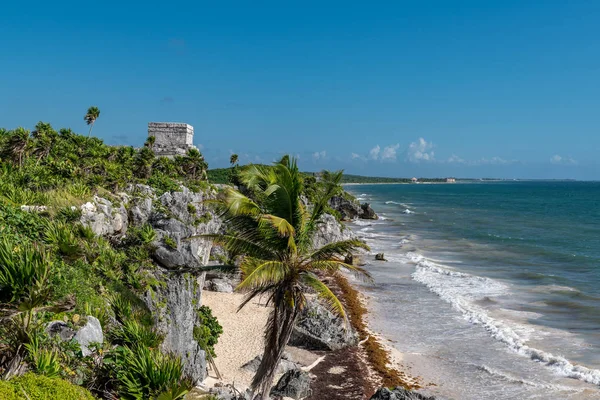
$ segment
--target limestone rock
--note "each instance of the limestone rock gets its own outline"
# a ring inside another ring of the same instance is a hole
[[[282,377],[281,377],[277,383],[271,390],[270,396],[278,396],[289,397],[297,400],[305,397],[310,394],[310,385],[311,379],[308,373],[298,369],[287,371]]]
[[[369,203],[363,203],[361,206],[362,214],[361,212],[360,218],[364,219],[368,219],[375,220],[379,219],[378,215],[375,212],[371,207]]]
[[[380,261],[388,261],[385,258],[384,253],[377,253],[375,256],[375,260]]]
[[[283,356],[278,366],[276,373],[279,374],[285,373],[291,370],[298,369],[299,365],[292,360],[289,354],[284,352]],[[258,369],[262,359],[262,355],[259,355],[247,363],[242,366],[242,368],[246,369],[252,372],[256,372]]]
[[[362,210],[360,204],[356,201],[351,201],[341,196],[333,196],[329,201],[329,206],[333,209],[337,211],[341,214],[343,220],[353,220],[360,217]]]
[[[123,202],[127,202],[127,198],[122,198],[121,204],[117,206],[108,200],[94,195],[93,200],[84,204],[80,207],[81,213],[80,221],[82,225],[89,226],[96,235],[101,236],[110,236],[124,233],[127,229],[129,221],[128,214]]]
[[[334,351],[349,346],[354,345],[358,343],[358,337],[351,327],[346,325],[342,319],[334,314],[316,300],[310,300],[295,325],[289,344],[306,348],[310,350],[319,350]]]
[[[21,205],[20,207],[21,211],[28,212],[40,213],[44,213],[47,212],[47,206],[26,205],[25,205]]]
[[[87,324],[80,328],[74,336],[74,340],[78,342],[80,346],[83,356],[86,356],[92,353],[88,346],[92,343],[103,343],[104,339],[102,328],[100,321],[96,318],[92,316],[87,316]]]
[[[436,400],[432,397],[425,396],[416,392],[411,391],[401,388],[390,389],[386,388],[380,388],[369,400]]]
[[[210,291],[227,293],[231,293],[235,290],[234,289],[232,282],[227,279],[218,278],[207,281],[208,285],[205,285]]]
[[[196,385],[206,377],[206,362],[205,353],[193,338],[193,328],[199,323],[196,311],[201,303],[202,274],[195,276],[191,274],[177,274],[160,269],[156,273],[159,280],[166,283],[160,287],[155,288],[153,293],[147,293],[144,300],[155,319],[156,329],[165,336],[161,349],[166,352],[171,352],[181,357],[184,365],[184,372],[190,375]]]
[[[348,240],[355,237],[352,232],[337,221],[335,217],[330,214],[324,214],[321,218],[318,224],[317,230],[313,239],[313,245],[316,249],[329,243],[337,241]]]
[[[76,332],[71,328],[64,321],[56,320],[49,323],[46,328],[46,332],[51,336],[58,335],[61,341],[68,341],[72,339]]]

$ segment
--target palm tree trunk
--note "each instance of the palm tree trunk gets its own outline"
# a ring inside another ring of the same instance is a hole
[[[252,388],[259,391],[261,400],[270,400],[270,392],[276,373],[278,367],[286,346],[291,336],[298,314],[298,310],[294,309],[289,309],[284,306],[279,309],[277,307],[273,310],[271,331],[266,333],[265,348],[261,362],[252,383]]]
[[[93,121],[90,125],[90,129],[88,134],[88,138],[90,137],[92,129],[93,129],[94,123]]]

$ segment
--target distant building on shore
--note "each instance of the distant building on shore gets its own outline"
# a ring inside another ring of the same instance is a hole
[[[163,122],[150,122],[148,125],[148,136],[155,136],[155,141],[153,147],[154,152],[158,156],[172,157],[177,156],[183,156],[191,149],[197,148],[193,145],[194,127],[185,123]]]
[[[415,177],[414,176],[411,180],[412,183],[418,183],[418,179]]]
[[[456,179],[454,178],[446,178],[446,183],[456,183]]]

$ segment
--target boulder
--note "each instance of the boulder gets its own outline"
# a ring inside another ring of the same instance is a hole
[[[348,264],[355,266],[362,266],[366,265],[366,263],[362,254],[349,254],[345,257],[344,261],[347,265]]]
[[[74,340],[78,342],[80,346],[83,356],[86,356],[92,353],[89,347],[90,344],[94,343],[98,343],[102,344],[104,340],[103,334],[102,327],[99,320],[92,316],[87,316],[87,323],[83,327],[78,330],[74,336]]]
[[[277,383],[271,390],[270,395],[273,396],[279,396],[292,398],[297,400],[306,397],[310,394],[310,383],[311,379],[308,373],[299,369],[295,369],[287,372],[281,377]]]
[[[96,235],[101,236],[110,236],[125,233],[128,226],[129,220],[127,211],[124,205],[128,202],[128,197],[122,197],[120,205],[116,206],[109,200],[96,196],[94,196],[93,200],[84,204],[80,207],[81,213],[80,221],[82,225],[89,226]]]
[[[284,352],[281,360],[278,366],[276,373],[279,374],[285,373],[291,370],[298,369],[299,365],[292,360],[289,354]],[[262,360],[262,355],[258,355],[253,359],[242,366],[242,368],[252,372],[256,372],[257,371]]]
[[[40,213],[44,213],[47,212],[47,206],[26,205],[25,205],[21,205],[20,207],[21,211],[28,212]]]
[[[388,261],[385,258],[384,253],[377,253],[375,256],[375,260],[380,261]]]
[[[321,350],[332,351],[358,344],[358,337],[349,325],[347,327],[342,319],[334,314],[316,300],[311,300],[303,310],[295,326],[288,344],[306,348],[310,350]]]
[[[64,321],[56,320],[48,323],[46,328],[46,332],[52,337],[53,336],[58,335],[61,341],[68,341],[72,339],[75,335],[76,331],[69,327]]]
[[[235,290],[231,281],[227,279],[216,278],[206,282],[208,283],[205,286],[208,290],[216,292],[231,293]]]
[[[369,400],[436,400],[432,397],[425,396],[416,392],[397,387],[393,389],[383,388],[379,389]]]
[[[362,213],[360,214],[360,218],[365,219],[377,220],[379,217],[371,207],[369,203],[363,203],[361,206]]]
[[[341,214],[343,220],[353,220],[360,217],[362,210],[360,204],[356,201],[351,201],[341,196],[333,196],[329,201],[329,206]]]

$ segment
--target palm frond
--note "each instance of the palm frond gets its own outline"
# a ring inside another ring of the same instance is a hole
[[[360,240],[356,239],[352,239],[348,240],[330,243],[318,249],[311,254],[309,258],[313,260],[325,260],[330,259],[333,257],[345,257],[349,253],[354,250],[361,248],[366,250],[370,250],[369,246],[365,243]]]
[[[246,260],[242,262],[241,268],[244,274],[244,280],[237,286],[236,290],[250,289],[273,284],[284,280],[289,271],[289,267],[286,263],[279,261],[265,261],[257,265],[257,260]]]
[[[306,272],[301,274],[301,279],[304,284],[316,291],[318,295],[327,305],[330,310],[335,314],[340,316],[344,321],[347,326],[348,321],[346,313],[344,308],[341,302],[337,297],[317,276],[310,272]]]

